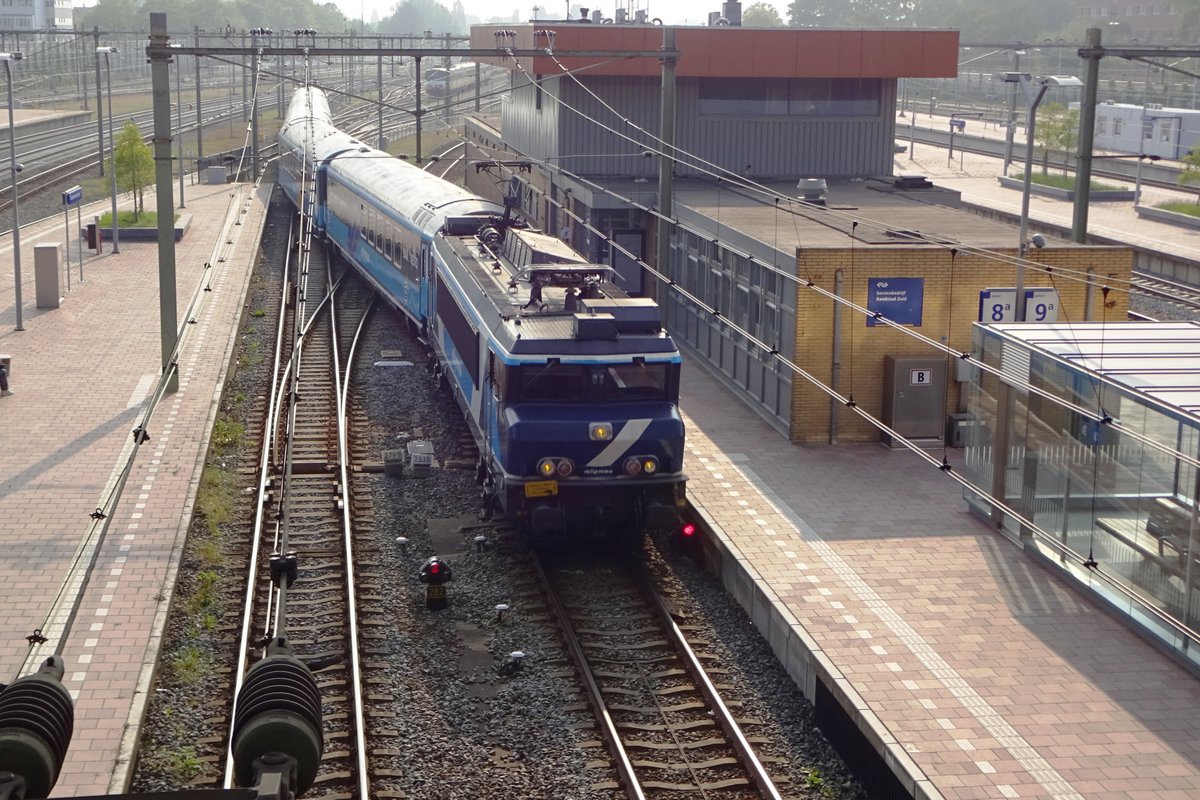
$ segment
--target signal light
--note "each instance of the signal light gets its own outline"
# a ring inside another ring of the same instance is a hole
[[[682,524],[680,532],[684,538],[689,538],[695,535],[697,531],[696,524],[689,522]]]
[[[604,422],[595,422],[589,424],[589,438],[594,441],[607,441],[612,439],[612,425]]]

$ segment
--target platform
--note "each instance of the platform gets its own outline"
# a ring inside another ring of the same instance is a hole
[[[688,494],[714,532],[722,579],[811,701],[839,703],[914,797],[951,800],[1045,799],[1056,800],[1193,800],[1200,796],[1200,680],[1137,633],[968,511],[960,485],[910,452],[876,445],[798,446],[790,444],[708,374],[696,359],[686,359],[681,400],[687,432]],[[998,185],[999,160],[969,154],[947,166],[945,150],[917,144],[915,161],[896,155],[896,173],[919,171],[938,184],[961,191],[964,205],[1020,210],[1021,193]],[[1092,205],[1088,230],[1118,240],[1154,246],[1183,258],[1200,257],[1196,231],[1140,220],[1128,202]],[[1030,217],[1070,228],[1072,209],[1068,202],[1034,197]],[[1183,194],[1146,188],[1145,202]],[[961,467],[962,450],[946,449],[951,465]]]
[[[63,619],[47,618],[69,572],[78,579],[86,573],[100,527],[93,528],[92,511],[106,504],[132,449],[131,430],[140,423],[161,371],[157,244],[120,241],[120,254],[84,254],[82,283],[77,262],[72,264],[72,285],[57,309],[35,309],[34,245],[64,241],[63,218],[58,216],[21,229],[24,331],[16,331],[11,239],[5,238],[0,257],[0,351],[12,355],[11,396],[0,398],[0,567],[0,683],[16,677],[29,651],[24,638],[41,627],[51,653],[62,641]],[[203,292],[180,357],[179,391],[165,397],[149,423],[150,440],[136,453],[121,502],[111,513],[78,614],[65,641],[66,685],[76,699],[75,733],[54,796],[92,795],[125,790],[132,743],[137,734],[211,429],[239,326],[250,270],[258,250],[270,186],[234,199],[235,186],[189,186],[184,199],[194,221],[176,250],[179,322],[201,278],[211,282],[212,292]],[[242,221],[234,230],[232,256],[206,271],[230,206]],[[82,209],[86,219],[107,209],[107,198]],[[65,587],[64,597],[72,598],[78,584]]]

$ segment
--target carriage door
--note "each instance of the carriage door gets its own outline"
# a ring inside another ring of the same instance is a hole
[[[421,241],[419,265],[420,275],[420,286],[423,287],[422,310],[423,315],[427,321],[427,325],[432,326],[434,322],[436,313],[436,287],[432,275],[433,274],[429,242]]]

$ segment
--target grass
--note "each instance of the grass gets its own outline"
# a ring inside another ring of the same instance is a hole
[[[153,753],[144,753],[141,757],[149,768],[159,772],[168,777],[173,784],[188,785],[202,773],[204,765],[193,748],[185,747],[180,749],[167,752]],[[164,709],[164,716],[171,716],[174,712],[169,709]]]
[[[1177,201],[1173,201],[1155,205],[1154,208],[1196,217],[1200,217],[1200,203],[1196,202]]]
[[[1072,190],[1076,189],[1076,180],[1073,175],[1045,174],[1034,173],[1031,178],[1031,183],[1046,186],[1062,189]],[[1093,181],[1089,184],[1091,192],[1104,191],[1121,191],[1122,187]],[[1022,181],[1024,177],[1024,172],[1010,176],[1014,180]]]
[[[237,444],[245,433],[244,425],[238,421],[223,417],[219,417],[214,424],[211,445],[214,456],[219,457],[225,455],[228,449]]]
[[[144,211],[135,216],[134,211],[121,210],[118,216],[120,228],[157,228],[157,212]],[[106,212],[100,216],[100,227],[106,227],[111,226],[112,212]],[[180,218],[177,212],[173,217],[176,221]]]
[[[219,527],[232,519],[236,492],[232,475],[228,472],[210,465],[204,471],[198,491],[195,509],[204,516],[210,536],[219,536]]]
[[[213,667],[211,659],[204,649],[193,645],[188,645],[178,651],[172,658],[170,662],[171,669],[177,682],[182,686],[193,687],[198,686],[212,673]]]
[[[263,360],[264,356],[262,353],[257,341],[250,341],[242,350],[238,358],[238,368],[248,368],[256,366]]]
[[[441,151],[449,143],[458,141],[460,137],[455,134],[445,131],[434,132],[423,130],[421,146],[423,158],[427,159]],[[415,163],[416,146],[416,139],[415,135],[388,142],[387,152],[392,155],[397,156],[405,155]]]

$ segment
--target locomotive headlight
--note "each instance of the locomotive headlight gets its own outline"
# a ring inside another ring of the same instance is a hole
[[[547,478],[553,477],[556,471],[556,466],[554,461],[549,458],[543,458],[538,462],[537,469],[538,474]]]
[[[659,465],[656,458],[652,457],[644,457],[641,462],[641,467],[644,473],[648,475],[652,475],[656,473]]]
[[[594,422],[589,424],[589,438],[594,441],[609,441],[612,437],[612,425],[605,422]]]
[[[557,473],[560,478],[568,478],[573,474],[574,468],[573,462],[569,459],[563,458],[557,464]]]
[[[626,458],[623,464],[623,471],[630,477],[635,477],[640,474],[642,467],[641,459],[637,456]]]

